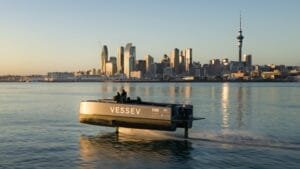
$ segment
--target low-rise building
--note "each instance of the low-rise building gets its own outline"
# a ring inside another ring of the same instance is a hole
[[[48,74],[47,72],[47,77],[44,79],[47,81],[74,81],[76,80],[73,72],[49,72]]]
[[[261,77],[264,79],[277,79],[281,74],[282,73],[278,70],[274,70],[274,71],[263,72],[261,73]]]
[[[230,78],[233,79],[243,79],[245,75],[246,74],[242,71],[239,71],[231,73]]]
[[[142,77],[142,72],[140,71],[131,71],[130,73],[130,77],[134,79],[141,79]]]

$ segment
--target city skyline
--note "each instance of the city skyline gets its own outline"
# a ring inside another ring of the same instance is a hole
[[[143,59],[145,55],[151,55],[156,61],[161,60],[164,54],[168,54],[174,48],[184,49],[193,48],[193,60],[206,63],[215,58],[226,58],[238,61],[238,51],[236,37],[239,30],[239,12],[242,11],[243,21],[242,25],[243,33],[246,37],[243,41],[243,54],[252,54],[254,58],[253,64],[271,64],[300,65],[300,60],[298,56],[300,52],[297,45],[297,41],[300,37],[298,32],[300,25],[296,21],[299,16],[298,8],[300,3],[296,1],[283,2],[279,1],[247,1],[241,2],[232,0],[224,2],[210,1],[189,1],[185,2],[177,1],[155,1],[141,2],[132,0],[125,4],[120,1],[107,2],[103,1],[77,1],[73,3],[69,1],[28,1],[24,2],[16,1],[2,2],[0,17],[2,27],[0,44],[1,48],[0,55],[0,75],[7,74],[38,74],[53,71],[72,71],[99,68],[99,63],[102,45],[108,45],[108,57],[117,55],[117,48],[128,42],[133,42],[136,46],[136,59]],[[121,9],[133,9],[127,11]]]

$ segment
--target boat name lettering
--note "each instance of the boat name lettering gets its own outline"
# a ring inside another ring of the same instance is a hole
[[[121,114],[125,114],[138,115],[140,114],[141,110],[140,108],[129,107],[117,106],[111,106],[110,109],[111,113]]]

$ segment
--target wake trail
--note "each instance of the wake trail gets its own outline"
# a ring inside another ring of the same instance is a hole
[[[300,151],[300,144],[298,143],[294,143],[284,140],[280,140],[263,136],[253,133],[246,131],[226,131],[222,132],[191,132],[190,135],[189,140],[193,141],[194,142],[196,141],[209,142],[221,144],[225,144],[241,146],[263,147],[271,148],[286,149],[298,151]]]
[[[286,149],[291,150],[300,151],[300,143],[294,143],[290,141],[277,139],[261,135],[248,131],[234,131],[230,130],[213,132],[215,131],[201,131],[191,130],[189,134],[189,138],[185,139],[183,136],[183,130],[177,130],[176,132],[160,131],[152,130],[138,129],[120,128],[119,138],[122,140],[138,141],[145,140],[173,140],[182,141],[186,140],[196,144],[200,142],[204,142],[220,144],[226,144],[234,146],[243,146],[262,147],[271,148]]]

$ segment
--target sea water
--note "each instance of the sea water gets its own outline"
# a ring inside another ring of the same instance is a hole
[[[110,83],[0,83],[0,168],[110,168],[114,169],[125,168],[245,168],[300,168],[300,83]],[[104,98],[110,98],[124,88],[131,98],[141,97],[145,101],[194,104],[194,117],[204,117],[206,120],[194,121],[189,139],[183,139],[184,131],[180,128],[175,132],[167,132],[121,128],[119,135],[114,134],[114,128],[82,124],[78,122],[79,101]]]

